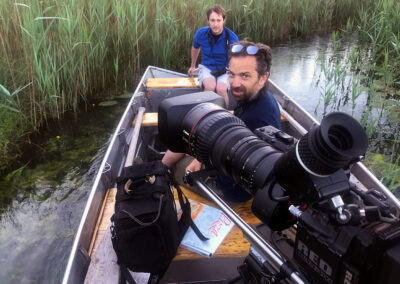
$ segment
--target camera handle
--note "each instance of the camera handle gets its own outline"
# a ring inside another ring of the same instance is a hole
[[[218,207],[241,229],[244,235],[263,255],[275,270],[291,279],[295,283],[306,283],[301,278],[299,274],[288,261],[284,259],[258,234],[217,195],[213,190],[203,183],[201,179],[204,177],[207,170],[190,173],[187,174],[186,179],[191,185],[196,184]]]

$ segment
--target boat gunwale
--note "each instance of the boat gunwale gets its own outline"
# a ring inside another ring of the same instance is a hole
[[[147,79],[149,74],[153,77],[155,77],[152,71],[153,69],[158,70],[169,73],[179,76],[186,77],[184,74],[169,70],[153,66],[148,66],[142,76],[119,122],[114,132],[103,158],[100,166],[96,175],[96,177],[92,186],[83,212],[80,221],[77,231],[74,236],[74,240],[68,260],[66,268],[63,277],[62,283],[64,284],[68,283],[70,276],[73,264],[75,260],[79,245],[82,237],[83,231],[90,209],[91,209],[93,200],[98,188],[100,180],[105,170],[108,159],[121,130],[123,124],[127,118],[128,114],[133,103],[137,95],[144,84],[145,79]]]

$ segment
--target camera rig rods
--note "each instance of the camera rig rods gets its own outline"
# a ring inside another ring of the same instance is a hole
[[[291,270],[283,269],[286,265],[286,261],[260,236],[239,216],[211,189],[200,180],[196,177],[192,175],[192,181],[202,190],[242,231],[245,236],[255,247],[259,249],[261,253],[265,256],[267,260],[274,268],[278,272],[285,273],[287,277],[291,279],[295,283],[305,283],[299,276],[298,272]]]

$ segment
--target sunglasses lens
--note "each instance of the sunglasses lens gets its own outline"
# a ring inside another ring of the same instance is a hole
[[[248,46],[246,50],[249,55],[254,55],[258,52],[259,48],[256,46]]]
[[[232,53],[236,53],[240,52],[243,48],[243,46],[239,44],[237,45],[232,46],[232,50],[231,48]]]

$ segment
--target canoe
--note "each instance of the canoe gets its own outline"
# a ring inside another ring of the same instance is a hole
[[[183,74],[157,67],[149,66],[146,70],[130,100],[110,140],[109,145],[99,168],[88,198],[73,244],[63,278],[63,283],[84,283],[93,257],[92,252],[97,243],[101,243],[99,231],[102,222],[109,222],[109,216],[105,215],[107,199],[112,199],[112,189],[116,186],[115,181],[124,166],[129,163],[136,157],[140,157],[144,160],[154,158],[150,155],[156,155],[156,149],[160,148],[158,140],[154,137],[157,130],[157,114],[158,106],[163,99],[167,98],[201,91],[196,78],[189,78]],[[224,271],[224,273],[236,273],[236,266],[242,262],[244,257],[243,252],[221,253],[222,258],[217,256],[209,259],[187,256],[182,249],[170,267],[175,270],[168,274],[174,276],[173,282],[192,281],[199,281],[199,279],[189,279],[195,275],[206,275],[200,271],[201,267],[207,270],[207,275],[214,275],[212,271]],[[283,131],[298,138],[304,135],[310,129],[319,123],[299,105],[275,84],[270,80],[267,87],[281,106],[282,122]],[[351,167],[352,178],[359,186],[377,189],[383,193],[400,209],[400,204],[397,199],[362,163],[358,162]],[[241,212],[250,212],[250,202],[235,209]],[[246,221],[253,222],[255,218],[246,215]],[[216,272],[214,279],[221,279],[221,275]],[[178,267],[184,267],[191,273],[183,273],[184,269]],[[237,229],[238,239],[243,237]],[[244,238],[243,243],[248,242]],[[181,271],[178,276],[177,271]]]

